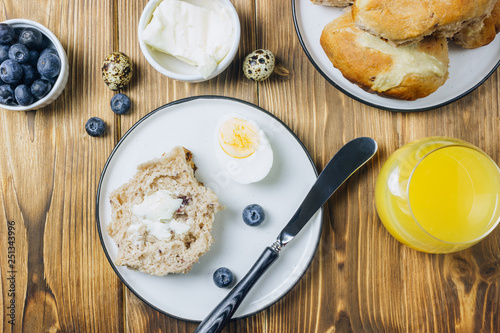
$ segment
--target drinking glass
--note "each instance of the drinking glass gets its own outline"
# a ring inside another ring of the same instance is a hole
[[[392,154],[383,166],[377,179],[375,194],[376,209],[382,222],[388,231],[400,242],[419,251],[434,253],[447,253],[463,250],[477,243],[489,234],[500,222],[500,170],[495,162],[484,152],[470,143],[458,139],[442,137],[429,137],[405,145]]]

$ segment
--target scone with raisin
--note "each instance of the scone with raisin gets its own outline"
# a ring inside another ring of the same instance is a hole
[[[444,84],[448,77],[448,46],[445,38],[431,36],[411,45],[396,47],[384,40],[358,28],[354,23],[351,12],[347,12],[326,25],[320,38],[320,43],[327,56],[332,63],[342,74],[348,80],[369,92],[378,94],[382,96],[405,100],[413,100],[427,96]]]
[[[354,2],[352,13],[355,24],[361,29],[383,38],[395,45],[406,45],[420,41],[426,36],[434,35],[441,37],[449,38],[464,28],[472,26],[481,26],[484,19],[490,15],[496,0],[449,0],[445,1],[425,0],[358,0]]]
[[[172,273],[185,273],[191,270],[194,263],[198,262],[200,257],[208,251],[213,241],[211,233],[215,215],[221,208],[215,193],[196,180],[194,173],[196,169],[190,151],[182,147],[175,147],[171,152],[159,158],[141,164],[132,179],[111,193],[112,221],[106,229],[118,246],[118,253],[115,263],[120,266],[126,266],[153,275],[162,276]]]
[[[455,35],[453,37],[453,41],[464,48],[473,49],[487,45],[492,42],[500,31],[500,0],[498,0],[495,4],[490,16],[486,17],[481,25],[476,25],[468,26],[460,31]]]

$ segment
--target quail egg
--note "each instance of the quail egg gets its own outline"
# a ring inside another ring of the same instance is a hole
[[[129,83],[133,75],[133,69],[132,62],[128,56],[121,52],[113,52],[107,56],[104,60],[102,67],[102,75],[103,79],[108,86],[112,90],[117,90],[121,89]]]
[[[273,164],[273,152],[269,141],[264,132],[260,129],[256,123],[238,114],[231,114],[222,118],[219,122],[217,127],[216,154],[217,159],[221,167],[229,176],[234,181],[241,184],[247,184],[257,182],[266,177],[270,170]]]
[[[271,51],[262,49],[260,49],[252,52],[245,57],[243,64],[243,72],[247,78],[253,81],[262,81],[267,79],[273,72],[275,65],[275,57]]]

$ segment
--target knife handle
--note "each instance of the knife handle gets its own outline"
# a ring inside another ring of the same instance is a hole
[[[276,250],[268,246],[247,274],[243,278],[218,305],[200,324],[194,332],[195,333],[216,333],[221,332],[237,309],[249,291],[264,273],[274,262],[278,258],[279,254]]]

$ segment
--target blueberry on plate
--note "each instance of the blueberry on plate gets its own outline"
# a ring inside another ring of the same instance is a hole
[[[31,49],[35,48],[37,49],[41,47],[43,39],[43,36],[41,32],[33,28],[24,28],[19,35],[19,40],[18,38],[19,43],[23,44],[30,48]]]
[[[23,75],[20,83],[30,86],[37,78],[38,74],[35,69],[31,65],[25,64],[21,64],[21,66],[23,70]]]
[[[7,84],[3,84],[5,85],[0,86],[0,103],[4,104],[11,105],[16,103],[14,97],[14,92],[11,86]]]
[[[58,55],[58,53],[56,49],[52,47],[47,47],[49,48],[45,48],[42,52],[41,50],[40,56],[45,55],[43,54],[50,53],[56,55]]]
[[[59,56],[49,53],[47,53],[40,56],[37,63],[37,69],[41,76],[44,76],[49,78],[53,78],[59,75],[61,67],[61,62]]]
[[[234,278],[233,274],[229,269],[225,267],[221,267],[214,272],[213,276],[213,280],[216,286],[220,288],[229,287],[232,283]]]
[[[92,117],[86,122],[85,127],[86,131],[89,135],[94,137],[101,136],[103,135],[106,130],[106,126],[105,122],[101,119],[97,117]]]
[[[117,114],[121,115],[126,113],[130,110],[131,106],[131,101],[127,95],[120,93],[112,97],[110,104],[112,111]]]
[[[0,43],[4,44],[8,44],[9,43],[13,40],[15,33],[14,34],[14,29],[8,24],[4,23],[0,23]]]
[[[19,43],[16,43],[11,46],[9,50],[9,57],[10,59],[18,62],[19,63],[25,63],[29,61],[29,52],[28,48],[24,45]]]
[[[2,44],[0,44],[0,63],[1,63],[6,60],[9,59],[9,53],[10,45]]]
[[[40,99],[47,95],[47,93],[51,90],[52,86],[52,84],[48,81],[41,79],[37,79],[39,80],[34,81],[32,85],[31,86],[31,91],[32,95],[39,99]]]
[[[29,87],[23,84],[20,85],[16,87],[14,92],[16,101],[19,105],[26,106],[32,104],[35,100],[31,92]]]
[[[0,64],[0,79],[6,83],[9,84],[14,84],[20,81],[23,75],[23,70],[21,66],[18,62],[17,62],[10,59],[6,60]]]
[[[252,226],[259,226],[265,219],[265,214],[263,209],[260,205],[256,204],[252,204],[245,207],[242,214],[243,218],[243,220],[247,225]]]
[[[35,69],[37,66],[37,62],[40,55],[38,51],[34,50],[29,50],[29,57],[28,64],[32,65]]]

